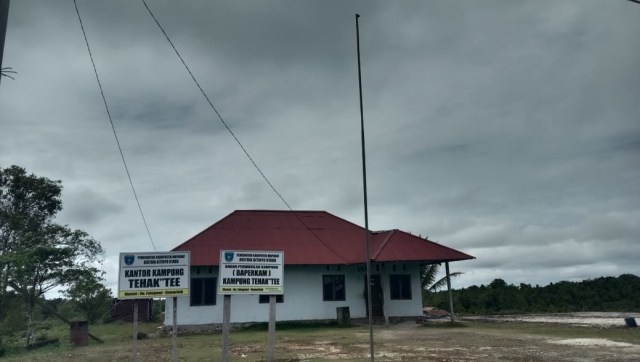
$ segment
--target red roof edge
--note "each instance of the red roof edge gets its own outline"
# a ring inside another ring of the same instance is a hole
[[[384,240],[380,245],[372,257],[371,255],[370,257],[372,260],[378,259],[377,258],[386,246],[388,242],[396,231],[398,230],[396,229],[392,229],[394,230],[388,231],[388,234]]]
[[[440,261],[452,261],[467,260],[476,259],[476,257],[470,255],[442,244],[429,240],[425,238],[417,237],[418,238],[428,243],[430,243],[450,250],[457,253],[462,254],[467,257],[465,258],[443,260]],[[416,237],[416,236],[407,232],[400,230],[396,230],[400,233],[402,233],[407,234],[411,236]]]

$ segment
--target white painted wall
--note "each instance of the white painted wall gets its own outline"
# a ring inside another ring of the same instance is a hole
[[[276,304],[276,320],[309,320],[336,319],[336,307],[349,307],[351,318],[366,318],[364,294],[364,265],[343,266],[307,265],[286,265],[284,269],[284,303]],[[385,312],[389,316],[417,316],[422,314],[422,304],[421,300],[418,263],[395,263],[399,274],[411,274],[412,290],[412,300],[389,300],[389,274],[393,273],[391,264],[377,264],[379,269],[372,268],[372,274],[382,274]],[[178,297],[178,325],[192,325],[222,323],[223,295],[217,295],[216,306],[190,306],[189,297]],[[269,304],[258,304],[258,295],[232,295],[231,300],[231,323],[268,322]],[[322,276],[328,274],[345,274],[346,301],[323,301]],[[218,276],[218,267],[199,267],[200,274],[197,274],[197,267],[191,267],[191,277]],[[172,298],[168,298],[166,302],[165,325],[172,325]],[[402,265],[406,265],[407,271],[404,271]]]
[[[381,267],[384,301],[384,307],[385,315],[391,317],[422,316],[422,299],[419,269],[419,264],[416,262],[400,262],[398,263],[385,263]],[[411,275],[411,295],[412,299],[408,300],[391,300],[390,295],[390,274],[407,274]],[[395,265],[395,271],[392,269]],[[373,269],[375,270],[375,265]]]

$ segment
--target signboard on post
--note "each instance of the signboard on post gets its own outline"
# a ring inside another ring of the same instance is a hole
[[[190,252],[180,252],[124,253],[120,253],[119,268],[118,299],[155,298],[189,296],[190,268]]]
[[[271,251],[221,250],[220,255],[219,284],[219,294],[227,295],[236,294],[265,294],[276,295],[284,293],[283,272],[283,262],[284,256],[282,251]]]

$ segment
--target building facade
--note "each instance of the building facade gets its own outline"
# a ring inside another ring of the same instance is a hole
[[[191,252],[191,267],[190,296],[177,297],[177,321],[180,326],[222,323],[223,307],[223,296],[218,294],[218,267],[220,250],[271,250],[284,252],[284,294],[276,298],[276,318],[280,321],[327,320],[336,318],[336,308],[349,307],[351,318],[366,318],[368,309],[363,228],[323,211],[259,211],[236,211],[174,249]],[[398,230],[370,232],[372,311],[373,317],[412,317],[422,315],[422,300],[420,280],[420,265],[425,264],[473,259],[473,257],[442,245]],[[269,318],[269,296],[251,295],[232,295],[231,300],[231,323],[264,322]],[[165,324],[172,324],[173,299],[168,297],[165,312]]]

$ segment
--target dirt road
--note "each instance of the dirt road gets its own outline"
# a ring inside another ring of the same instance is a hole
[[[523,323],[491,323],[465,322],[452,328],[448,323],[431,322],[425,326],[409,321],[387,327],[377,326],[375,330],[375,353],[377,361],[636,361],[640,360],[640,333],[636,330],[618,328],[608,329],[577,327],[558,325],[538,325]],[[366,361],[368,353],[368,334],[366,329],[355,332],[354,338],[360,343],[344,342],[328,338],[309,343],[282,344],[281,351],[288,355],[289,361],[315,361],[322,360],[355,361]]]

